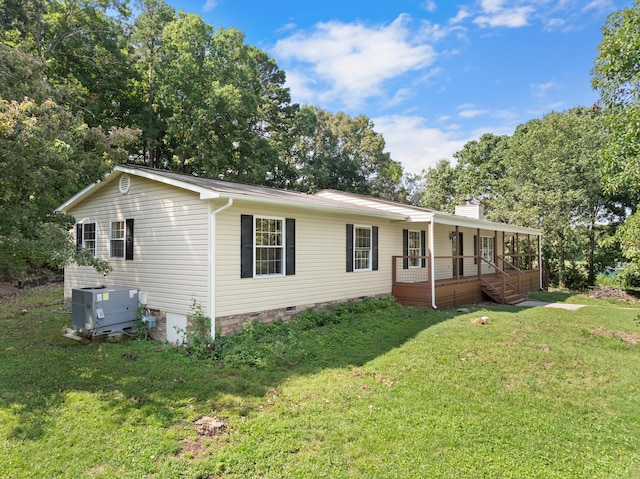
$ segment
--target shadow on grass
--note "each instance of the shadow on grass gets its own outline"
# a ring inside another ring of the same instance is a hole
[[[216,410],[246,416],[256,412],[263,398],[288,378],[318,373],[324,369],[361,366],[399,346],[426,329],[455,316],[453,311],[438,312],[389,304],[382,308],[349,314],[337,322],[303,330],[285,326],[276,334],[250,332],[255,338],[229,346],[226,363],[195,360],[162,343],[132,340],[84,345],[62,337],[62,332],[70,323],[70,314],[58,306],[36,309],[20,316],[0,319],[4,347],[0,351],[0,407],[12,412],[11,438],[36,441],[45,434],[58,408],[64,404],[67,393],[72,391],[97,395],[105,405],[105,409],[91,414],[104,414],[105,420],[123,424],[142,414],[141,422],[167,427]]]

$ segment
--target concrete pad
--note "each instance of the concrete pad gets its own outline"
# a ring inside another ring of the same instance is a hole
[[[554,303],[539,301],[528,300],[518,304],[518,306],[531,307],[544,307],[560,309],[571,310],[571,311],[578,310],[586,305],[575,304],[559,303]]]

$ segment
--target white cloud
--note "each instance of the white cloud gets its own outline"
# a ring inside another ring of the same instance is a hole
[[[400,77],[409,72],[423,69],[431,64],[436,56],[434,49],[428,43],[416,43],[409,26],[410,17],[402,15],[388,25],[367,26],[361,23],[346,23],[336,22],[318,23],[312,32],[299,32],[278,41],[273,49],[278,60],[293,63],[285,69],[290,75],[293,71],[300,78],[305,78],[324,83],[323,96],[327,98],[339,99],[349,107],[356,108],[363,104],[366,99],[377,96],[384,96],[384,82]]]
[[[487,109],[464,109],[460,111],[459,110],[458,116],[462,118],[468,119],[475,118],[479,116],[488,114],[491,111]]]
[[[451,18],[449,21],[450,24],[455,24],[459,23],[463,21],[467,18],[471,16],[471,13],[465,8],[463,7],[458,10],[458,12],[455,17]]]
[[[394,115],[373,119],[376,131],[382,134],[385,140],[386,148],[393,160],[400,162],[407,173],[417,174],[431,167],[435,166],[437,162],[443,159],[448,159],[452,160],[453,154],[461,150],[465,144],[473,138],[460,138],[455,136],[453,132],[447,132],[438,128],[428,127],[425,119],[418,116],[406,116]]]
[[[427,0],[422,3],[421,8],[429,12],[434,12],[437,8],[436,2],[433,0]]]
[[[482,15],[475,18],[474,23],[475,23],[482,27],[504,27],[515,28],[528,25],[528,17],[534,10],[534,8],[529,6],[525,6],[521,7],[517,7],[512,9],[496,10],[487,11],[490,15]]]
[[[204,12],[208,12],[214,9],[218,4],[218,0],[206,0],[205,4],[203,5],[202,9]]]
[[[532,83],[530,86],[532,93],[535,97],[542,98],[546,97],[547,93],[552,89],[556,88],[556,83],[552,80],[548,81],[548,82],[540,84]]]

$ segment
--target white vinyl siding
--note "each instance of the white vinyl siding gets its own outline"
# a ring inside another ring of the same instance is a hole
[[[379,270],[357,275],[345,271],[345,224],[361,225],[372,224],[372,218],[293,207],[271,207],[247,201],[235,200],[233,206],[225,210],[216,217],[216,316],[224,316],[250,313],[282,308],[358,298],[363,296],[391,294],[391,256],[402,250],[402,223],[375,218],[378,229]],[[261,278],[240,278],[240,218],[244,213],[259,217],[296,218],[296,274],[271,277],[266,281]]]
[[[105,185],[91,196],[69,211],[79,222],[95,222],[97,227],[96,257],[108,261],[114,270],[105,277],[95,272],[94,268],[71,265],[65,269],[65,297],[71,297],[71,289],[102,284],[136,287],[148,293],[148,308],[185,315],[189,314],[193,300],[197,301],[207,316],[209,307],[209,203],[201,200],[198,194],[130,175],[130,189],[126,196],[120,193],[117,179]],[[112,221],[125,221],[130,218],[135,220],[134,249],[136,253],[135,261],[123,261],[119,259],[110,260],[110,227]]]

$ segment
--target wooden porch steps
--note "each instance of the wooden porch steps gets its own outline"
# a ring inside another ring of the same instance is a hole
[[[504,281],[504,291],[503,286],[502,277],[495,275],[497,276],[492,276],[482,277],[481,284],[482,291],[494,301],[500,304],[514,305],[520,303],[526,300],[521,295],[517,288],[508,282]]]

